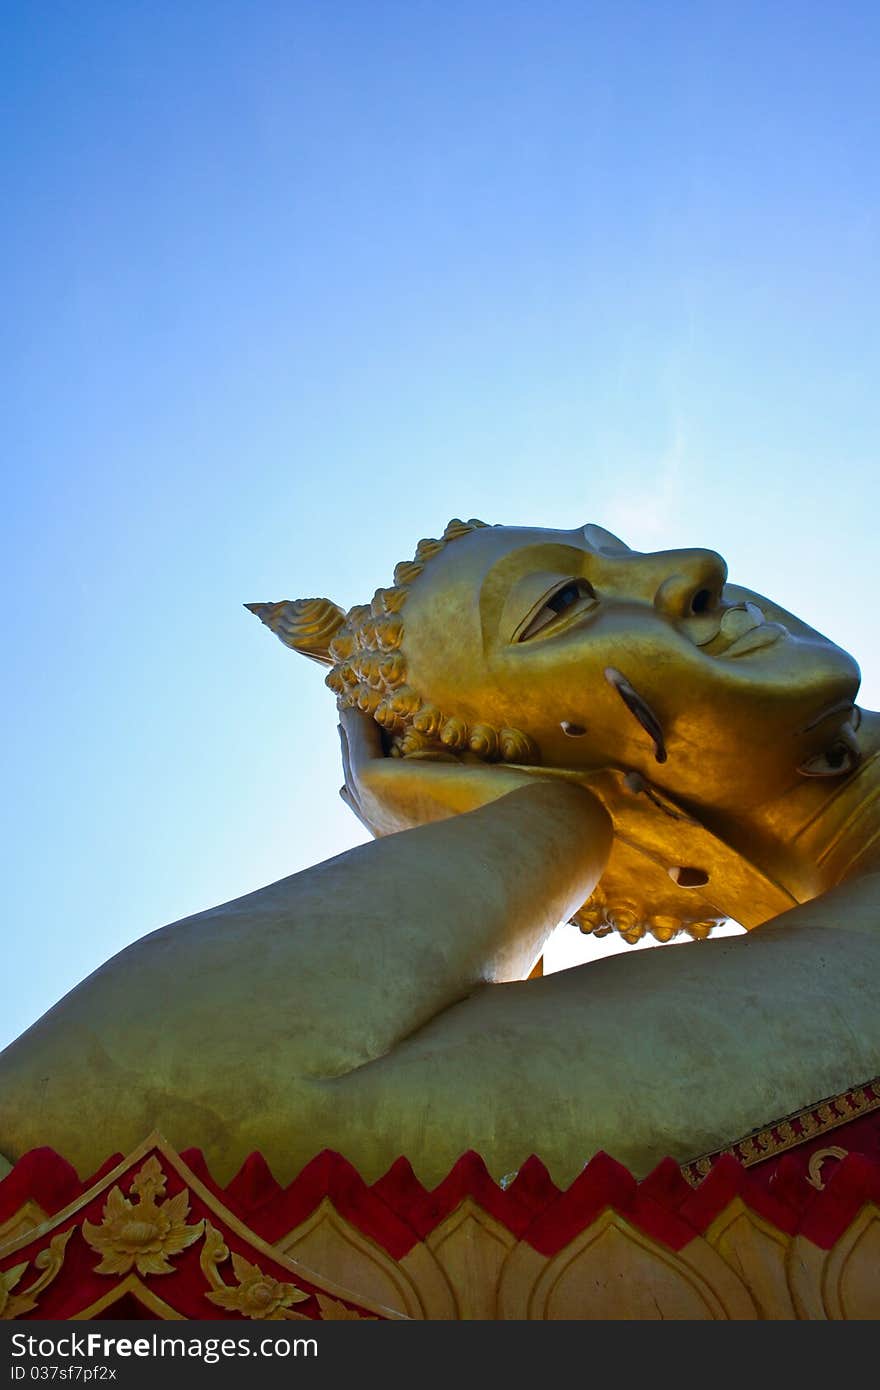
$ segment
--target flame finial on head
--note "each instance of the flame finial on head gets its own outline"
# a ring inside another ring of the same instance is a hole
[[[347,614],[337,605],[327,598],[310,598],[295,600],[286,600],[274,603],[250,603],[243,605],[258,617],[287,646],[324,665],[333,665],[333,659],[329,653],[329,644],[344,622]]]
[[[370,604],[355,605],[346,613],[327,598],[246,605],[289,647],[331,668],[324,682],[336,693],[338,709],[355,707],[373,717],[386,731],[393,755],[424,757],[473,754],[485,760],[529,764],[540,760],[538,751],[528,734],[512,728],[495,729],[482,721],[472,725],[454,714],[443,712],[407,683],[402,610],[411,587],[433,557],[443,551],[448,544],[487,525],[475,517],[466,522],[453,517],[440,538],[424,538],[418,543],[413,561],[402,562],[395,567],[393,588],[377,589]]]

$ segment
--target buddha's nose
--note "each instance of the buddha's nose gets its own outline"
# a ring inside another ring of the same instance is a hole
[[[657,565],[657,584],[653,597],[654,608],[668,616],[679,619],[709,611],[719,605],[723,586],[727,577],[727,565],[719,554],[711,550],[688,549],[656,553],[652,558]]]

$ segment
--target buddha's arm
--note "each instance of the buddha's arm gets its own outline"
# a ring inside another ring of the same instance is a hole
[[[781,932],[790,933],[809,928],[820,928],[839,932],[868,934],[875,937],[880,936],[880,866],[872,865],[864,872],[855,874],[833,888],[773,918],[753,930],[762,934]]]
[[[181,926],[184,932],[208,931],[214,967],[225,950],[249,942],[249,965],[241,981],[229,970],[222,989],[239,997],[231,1006],[254,1010],[255,974],[264,999],[273,995],[297,1024],[306,1076],[337,1075],[379,1056],[483,982],[521,979],[527,974],[549,933],[588,896],[602,871],[611,841],[610,819],[592,795],[569,785],[535,781],[477,810],[372,842]]]
[[[755,931],[743,936],[614,956],[532,981],[483,989],[437,1017],[383,1059],[335,1083],[337,1108],[348,1117],[347,1154],[364,1171],[381,1173],[388,1160],[368,1121],[380,1103],[396,1117],[395,1141],[425,1182],[439,1181],[461,1152],[461,1135],[502,1173],[514,1169],[536,1151],[560,1183],[570,1183],[588,1156],[603,1148],[641,1177],[668,1153],[682,1160],[724,1147],[746,1133],[871,1079],[880,1069],[879,939],[860,932],[828,932],[824,924]],[[429,1084],[430,1103],[420,1102]]]
[[[243,1058],[261,1053],[260,1075],[307,1079],[341,1075],[381,1055],[484,982],[523,978],[550,931],[588,896],[603,868],[611,837],[609,817],[592,795],[569,785],[535,781],[475,811],[369,843],[256,892],[155,932],[122,951],[76,988],[0,1058],[0,1093],[30,1095],[37,1080],[66,1095],[75,1084],[70,1070],[85,1065],[111,1089],[117,1076],[129,1091],[146,1064],[154,1082],[182,1095],[240,1071]]]

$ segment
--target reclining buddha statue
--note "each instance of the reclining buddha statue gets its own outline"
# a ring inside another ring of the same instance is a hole
[[[557,1182],[568,1182],[602,1149],[642,1176],[667,1154],[684,1163],[880,1073],[880,717],[857,709],[858,667],[844,651],[771,601],[728,583],[725,562],[709,549],[637,553],[595,524],[562,532],[455,521],[394,570],[394,584],[347,613],[325,598],[248,605],[288,646],[323,664],[338,702],[346,801],[375,838],[333,859],[153,933],[124,949],[58,1003],[0,1056],[0,1151],[12,1162],[34,1145],[52,1145],[83,1172],[157,1128],[175,1146],[199,1146],[222,1181],[256,1148],[285,1180],[324,1147],[340,1151],[371,1181],[405,1154],[424,1183],[437,1182],[465,1149],[476,1149],[497,1177],[538,1153]],[[544,976],[538,966],[549,933],[571,919],[586,931],[692,942],[604,958]],[[732,917],[748,931],[713,939],[713,926]]]

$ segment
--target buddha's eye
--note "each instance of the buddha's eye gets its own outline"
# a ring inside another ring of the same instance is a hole
[[[593,606],[597,600],[595,592],[589,582],[582,578],[567,580],[544,600],[540,607],[530,618],[515,640],[521,642],[530,639],[556,621],[560,616],[569,614],[576,606]]]

